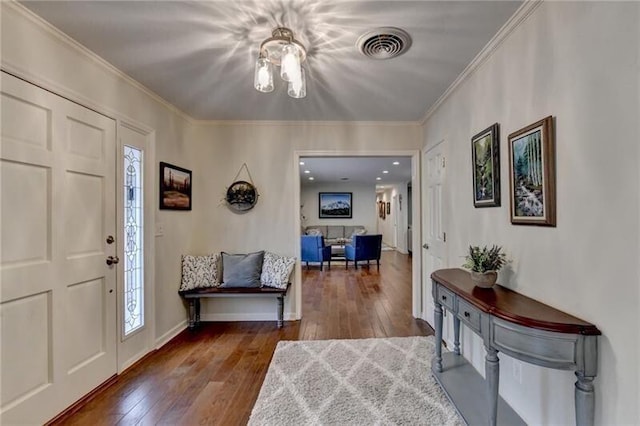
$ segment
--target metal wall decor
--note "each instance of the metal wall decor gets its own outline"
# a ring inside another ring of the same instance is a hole
[[[259,195],[252,179],[246,163],[243,163],[236,176],[233,183],[226,189],[225,200],[227,206],[231,211],[239,213],[245,212],[252,209],[257,203]],[[247,170],[248,180],[238,180],[238,178],[243,169]]]

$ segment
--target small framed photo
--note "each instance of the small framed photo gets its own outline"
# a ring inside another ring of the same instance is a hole
[[[551,226],[556,227],[555,151],[554,130],[553,117],[549,116],[509,135],[510,202],[511,224]]]
[[[499,144],[499,124],[496,123],[476,135],[471,139],[472,145],[473,187],[474,207],[497,207],[501,205],[500,190],[500,167]]]
[[[391,204],[390,202],[386,202],[386,215],[390,215],[391,211]]]
[[[319,218],[352,218],[352,192],[319,192]]]
[[[192,171],[168,163],[160,162],[160,167],[159,174],[160,178],[159,193],[159,208],[165,210],[192,210]]]

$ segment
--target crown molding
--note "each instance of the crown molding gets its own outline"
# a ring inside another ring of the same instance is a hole
[[[412,126],[419,127],[423,123],[420,121],[334,121],[284,120],[192,120],[191,123],[200,126],[245,126],[249,125],[256,126],[333,126],[352,126],[365,127],[370,126],[385,127],[408,127]]]
[[[428,120],[456,90],[464,82],[487,61],[503,42],[541,5],[544,0],[526,0],[518,9],[474,58],[454,81],[427,111],[424,117],[419,123],[423,126]]]
[[[98,65],[116,77],[123,80],[130,85],[144,93],[152,99],[191,124],[194,120],[191,117],[175,106],[166,100],[101,57],[42,18],[15,0],[2,1],[2,3],[27,19],[36,26],[42,29],[48,34],[76,51],[94,63]],[[4,66],[11,65],[4,62]],[[17,71],[17,66],[12,68]]]

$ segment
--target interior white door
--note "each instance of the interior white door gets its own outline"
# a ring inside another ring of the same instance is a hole
[[[423,153],[423,166],[423,221],[422,225],[423,233],[422,241],[423,257],[423,281],[424,285],[423,298],[423,310],[426,321],[434,327],[434,306],[431,289],[432,285],[430,276],[433,271],[445,266],[446,246],[445,248],[446,236],[444,229],[444,205],[443,201],[446,164],[444,152],[445,142],[443,141]]]
[[[115,121],[3,72],[1,82],[1,142],[0,165],[1,193],[0,309],[1,327],[1,371],[0,424],[37,424],[49,420],[116,372],[116,265],[106,266],[105,259],[116,254],[115,244],[107,244],[107,235],[115,235]]]

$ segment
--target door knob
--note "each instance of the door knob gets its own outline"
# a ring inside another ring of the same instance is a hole
[[[119,258],[116,256],[108,256],[106,260],[106,264],[109,266],[119,263]]]
[[[106,239],[107,244],[112,244],[115,240],[113,236],[111,235],[109,235]]]
[[[422,245],[423,248],[428,250],[429,249],[429,245],[425,243],[425,244]]]

